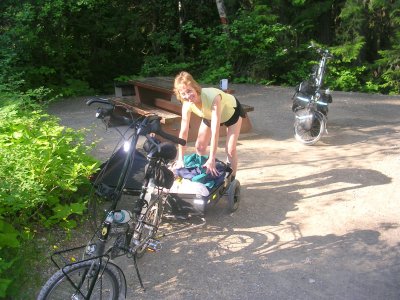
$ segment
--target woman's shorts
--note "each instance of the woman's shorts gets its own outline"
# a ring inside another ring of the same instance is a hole
[[[242,106],[235,96],[236,101],[236,105],[237,104],[235,108],[234,113],[231,118],[227,121],[223,123],[219,124],[221,125],[225,125],[227,127],[234,125],[239,119],[239,117],[245,118],[246,116],[246,114]],[[207,119],[202,119],[202,122],[209,127],[211,127],[211,121]]]

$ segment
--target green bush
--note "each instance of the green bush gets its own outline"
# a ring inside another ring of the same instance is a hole
[[[33,95],[39,96],[33,91],[28,95],[16,95],[4,94],[0,95],[0,221],[0,298],[6,296],[8,287],[15,281],[17,282],[21,272],[26,272],[22,266],[23,259],[20,255],[20,246],[25,241],[32,238],[36,228],[52,226],[56,224],[68,230],[76,226],[75,215],[81,215],[85,209],[85,194],[79,193],[89,186],[88,176],[96,170],[98,162],[87,154],[92,145],[86,145],[84,138],[83,131],[76,131],[59,125],[58,119],[45,113],[40,107],[40,100],[35,100]]]
[[[141,70],[140,75],[144,77],[153,76],[166,76],[176,74],[182,70],[190,69],[191,64],[187,63],[178,63],[180,62],[175,63],[168,60],[168,58],[164,55],[156,55],[154,56],[148,56],[145,60]]]
[[[211,83],[216,83],[222,78],[228,78],[234,82],[260,82],[279,83],[278,73],[291,68],[291,57],[287,50],[292,43],[291,39],[292,35],[290,27],[278,23],[275,17],[270,15],[268,9],[264,7],[264,11],[258,15],[256,13],[244,10],[240,11],[235,19],[230,23],[228,28],[221,26],[211,27],[206,29],[197,27],[190,21],[185,24],[182,29],[187,39],[195,50],[191,52],[198,53],[198,63],[192,65],[192,71],[202,82]]]

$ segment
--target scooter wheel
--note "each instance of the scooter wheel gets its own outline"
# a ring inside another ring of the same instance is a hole
[[[231,182],[227,192],[228,200],[228,208],[229,212],[234,212],[238,209],[240,200],[240,182],[236,179]]]

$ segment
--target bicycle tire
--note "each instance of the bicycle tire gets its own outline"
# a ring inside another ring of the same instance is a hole
[[[241,197],[240,196],[240,183],[239,181],[235,179],[230,184],[230,188],[229,186],[227,194],[228,198],[228,211],[232,213],[236,211],[238,209]]]
[[[120,283],[118,279],[119,277],[112,269],[105,265],[104,270],[100,270],[100,278],[98,278],[91,295],[89,298],[87,296],[87,287],[93,278],[85,275],[86,279],[79,292],[71,283],[68,279],[72,280],[75,285],[79,286],[82,276],[88,272],[94,262],[94,260],[82,261],[59,270],[55,273],[49,279],[42,288],[36,300],[53,300],[74,299],[99,299],[118,300],[120,292]]]
[[[151,239],[156,235],[159,223],[160,223],[162,212],[162,202],[159,198],[150,203],[148,208],[143,219],[143,226],[141,229],[139,236],[139,243],[147,239]],[[147,243],[137,249],[136,254],[136,258],[141,258],[145,252],[147,247]]]
[[[314,119],[310,129],[304,129],[302,125],[298,122],[296,121],[294,125],[294,135],[296,140],[304,144],[305,145],[313,145],[319,141],[324,133],[326,128],[326,120],[325,116],[321,113],[317,111],[316,110]]]

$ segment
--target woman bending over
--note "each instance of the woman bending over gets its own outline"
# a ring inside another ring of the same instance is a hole
[[[237,169],[238,160],[236,146],[240,132],[243,117],[245,117],[245,113],[241,105],[235,97],[217,88],[202,88],[193,78],[191,74],[183,71],[175,77],[174,86],[174,92],[178,100],[182,102],[182,117],[179,137],[183,139],[187,140],[188,136],[190,119],[192,111],[202,119],[199,129],[195,147],[198,155],[207,155],[207,146],[210,146],[208,161],[202,166],[206,168],[206,173],[216,176],[218,175],[215,162],[219,136],[220,125],[225,125],[227,130],[225,151],[227,156],[227,162],[230,163],[232,170],[232,178],[235,178]],[[183,161],[185,148],[184,146],[179,145],[178,155],[176,163],[177,168],[184,167]]]

